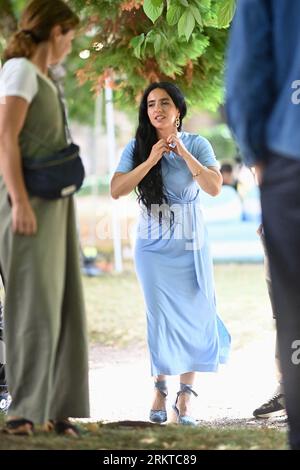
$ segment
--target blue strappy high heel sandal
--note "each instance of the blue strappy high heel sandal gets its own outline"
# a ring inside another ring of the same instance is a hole
[[[179,410],[177,406],[177,403],[180,395],[184,393],[192,394],[197,397],[199,395],[192,389],[192,385],[180,383],[180,391],[177,392],[177,395],[176,400],[173,406],[172,407],[176,415],[177,423],[179,424],[195,426],[196,424],[196,420],[191,416],[180,415]]]
[[[161,424],[167,421],[167,411],[165,410],[152,410],[151,408],[149,418],[151,422],[157,423]],[[155,382],[155,386],[163,397],[166,398],[168,393],[167,388],[166,382],[165,380],[163,381],[159,381]]]

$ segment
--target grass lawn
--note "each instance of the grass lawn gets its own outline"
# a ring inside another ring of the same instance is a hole
[[[145,345],[146,330],[145,308],[141,290],[132,267],[129,267],[123,274],[106,274],[97,278],[83,278],[86,303],[90,341],[100,343],[105,346],[114,346],[120,348],[132,345]],[[272,331],[273,327],[272,315],[264,277],[264,270],[262,265],[229,265],[215,265],[215,276],[217,303],[218,311],[230,331],[233,340],[232,349],[237,349],[250,342],[254,339],[258,340],[263,339],[266,332]]]
[[[26,438],[1,435],[0,449],[113,449],[147,449],[165,450],[186,449],[286,449],[286,434],[280,430],[263,428],[259,429],[237,428],[214,428],[210,427],[184,428],[172,425],[164,426],[146,425],[125,426],[120,423],[110,424],[90,423],[80,425],[83,432],[81,439],[75,440],[37,432],[34,437]],[[89,335],[91,341],[118,348],[130,346],[145,345],[145,333],[146,327],[143,298],[133,270],[129,270],[121,275],[104,275],[99,278],[84,278],[84,285],[87,308]],[[233,338],[233,348],[238,349],[252,341],[263,339],[265,334],[273,329],[272,319],[262,265],[216,265],[215,274],[218,310],[230,331]]]
[[[50,434],[39,431],[32,437],[11,436],[1,435],[0,449],[11,450],[41,450],[45,449],[52,450],[136,450],[234,450],[250,450],[273,449],[282,450],[286,449],[286,440],[285,433],[272,429],[215,429],[203,427],[195,428],[184,428],[173,425],[164,426],[154,425],[124,425],[120,423],[100,425],[93,423],[79,426],[82,432],[81,438],[75,439]]]
[[[86,299],[89,331],[91,340],[109,346],[123,347],[132,345],[145,344],[146,324],[144,303],[140,288],[133,270],[129,270],[121,275],[105,275],[99,278],[84,278],[84,286]],[[271,331],[273,327],[272,316],[264,276],[263,265],[234,265],[215,265],[215,275],[218,310],[229,329],[233,339],[233,348],[237,349],[254,339],[258,340],[264,337],[266,331]]]

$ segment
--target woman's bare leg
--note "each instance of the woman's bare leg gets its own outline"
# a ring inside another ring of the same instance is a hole
[[[154,397],[151,409],[154,410],[166,410],[165,397],[161,394],[157,388],[155,388],[154,391]],[[166,380],[166,376],[164,375],[159,375],[155,377],[155,383],[157,382],[161,382]]]
[[[178,398],[177,405],[179,412],[180,416],[190,416],[192,415],[191,410],[191,394],[186,392],[185,393],[181,393]],[[180,375],[180,383],[193,386],[192,385],[194,384],[195,376],[195,372],[188,372],[190,373],[185,373]]]

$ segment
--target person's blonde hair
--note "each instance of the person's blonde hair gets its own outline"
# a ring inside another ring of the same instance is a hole
[[[49,39],[52,28],[57,25],[61,25],[63,34],[77,27],[79,23],[79,17],[61,0],[32,0],[23,12],[19,24],[18,30],[11,38],[4,52],[3,56],[4,62],[12,58],[21,57],[30,58],[34,52],[38,44]]]

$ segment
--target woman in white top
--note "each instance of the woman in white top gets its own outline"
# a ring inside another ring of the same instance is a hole
[[[22,14],[19,31],[12,38],[4,54],[5,63],[0,75],[0,211],[0,264],[4,277],[6,290],[5,307],[5,335],[7,354],[7,373],[8,385],[12,398],[4,431],[13,434],[32,434],[35,423],[51,422],[58,433],[77,435],[78,431],[67,417],[89,417],[87,345],[84,310],[78,255],[78,249],[73,198],[56,199],[51,201],[31,196],[26,189],[22,172],[22,158],[41,158],[63,149],[67,146],[62,109],[55,85],[48,76],[48,67],[61,61],[70,51],[78,18],[62,0],[33,0]]]

